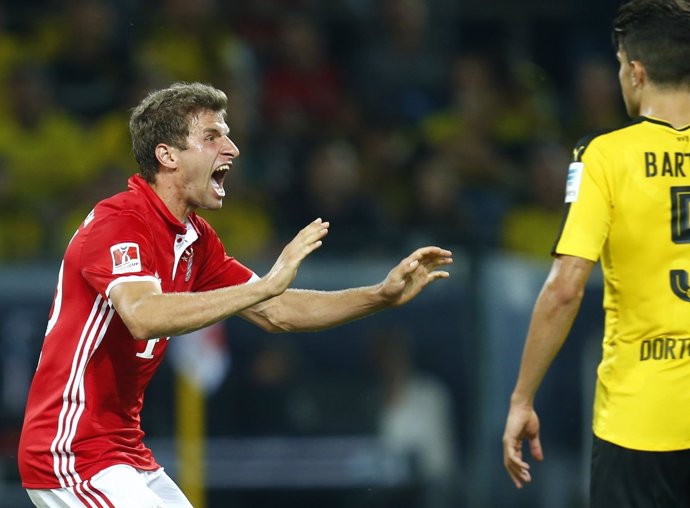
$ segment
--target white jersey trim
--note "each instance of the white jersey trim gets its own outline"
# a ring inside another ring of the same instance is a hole
[[[174,281],[180,259],[185,252],[187,248],[193,244],[198,238],[198,234],[191,223],[188,219],[185,221],[186,231],[184,235],[176,234],[176,239],[173,245],[173,250],[175,259],[171,276]]]
[[[109,295],[113,287],[121,283],[129,282],[153,281],[160,285],[160,281],[157,277],[148,275],[141,276],[135,275],[131,275],[127,276],[120,277],[110,282],[105,291],[105,295],[109,300]]]
[[[73,357],[69,378],[63,392],[63,404],[58,418],[57,431],[50,448],[53,456],[53,468],[62,488],[71,487],[82,482],[76,470],[75,461],[75,456],[71,449],[72,442],[76,434],[79,421],[85,407],[86,395],[84,387],[84,380],[87,364],[95,351],[103,340],[115,311],[102,296],[98,295],[95,301],[90,314],[85,324]]]

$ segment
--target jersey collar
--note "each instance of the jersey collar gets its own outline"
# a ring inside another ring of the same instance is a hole
[[[179,221],[171,212],[151,187],[138,173],[129,178],[128,183],[128,188],[130,192],[138,193],[142,195],[150,205],[158,214],[171,228],[176,234],[184,236],[187,231],[187,226]]]
[[[685,131],[690,129],[690,124],[679,128],[674,127],[668,122],[659,118],[648,116],[640,116],[640,120],[665,126],[670,128],[676,131]]]

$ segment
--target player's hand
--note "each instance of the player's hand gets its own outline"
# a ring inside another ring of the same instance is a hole
[[[438,247],[431,246],[418,249],[404,259],[395,267],[389,273],[381,285],[381,293],[390,306],[400,306],[410,301],[421,292],[423,288],[435,280],[449,277],[449,273],[444,270],[436,270],[440,267],[453,263],[452,252]]]
[[[532,457],[539,461],[543,460],[543,453],[539,437],[539,430],[540,424],[537,414],[531,406],[511,405],[503,437],[503,447],[504,465],[517,488],[522,488],[523,484],[531,482],[530,467],[523,459],[522,449],[524,440],[527,440]]]
[[[310,254],[322,245],[322,240],[328,232],[329,222],[325,222],[318,218],[302,229],[284,248],[271,269],[263,278],[266,282],[270,284],[274,296],[281,294],[286,290],[295,278],[301,262]]]

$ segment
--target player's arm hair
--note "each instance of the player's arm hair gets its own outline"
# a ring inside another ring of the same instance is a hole
[[[207,326],[235,314],[249,307],[274,296],[272,286],[260,279],[250,284],[239,285],[206,292],[163,293],[159,284],[152,281],[138,281],[124,282],[113,287],[110,292],[109,297],[116,311],[134,338],[143,340],[184,334]]]
[[[280,295],[257,304],[241,312],[240,316],[270,333],[293,332],[310,332],[331,328],[369,315],[387,307],[388,303],[379,293],[380,285],[332,291],[323,291],[299,289],[289,289]]]

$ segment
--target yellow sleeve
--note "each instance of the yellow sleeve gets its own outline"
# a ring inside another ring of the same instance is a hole
[[[596,262],[600,256],[608,235],[611,223],[613,203],[611,189],[611,182],[607,175],[607,165],[604,155],[594,146],[590,145],[583,154],[581,160],[570,164],[566,188],[565,208],[563,224],[554,248],[554,254],[560,254],[576,256]]]

